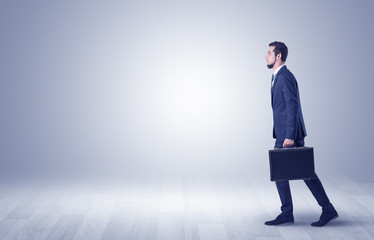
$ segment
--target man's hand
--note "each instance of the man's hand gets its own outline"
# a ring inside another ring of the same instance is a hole
[[[294,144],[294,140],[288,139],[286,138],[283,143],[283,148],[285,148],[289,146],[293,146]]]

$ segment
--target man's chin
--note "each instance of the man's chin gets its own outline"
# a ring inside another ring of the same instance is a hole
[[[270,64],[272,65],[267,65],[268,69],[272,69],[274,65],[275,64]]]

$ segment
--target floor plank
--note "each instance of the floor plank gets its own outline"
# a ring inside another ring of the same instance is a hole
[[[62,215],[54,226],[51,231],[48,235],[46,239],[54,239],[65,240],[63,239],[69,240],[74,238],[83,220],[84,216],[80,215]]]
[[[111,214],[118,198],[119,192],[118,187],[104,188],[102,187],[96,190],[94,198],[92,205],[90,209],[87,213],[84,219],[82,224],[77,233],[75,238],[76,240],[83,239],[98,240],[102,238],[105,228],[107,225]]]

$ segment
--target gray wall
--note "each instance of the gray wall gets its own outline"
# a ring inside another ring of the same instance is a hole
[[[372,103],[374,48],[371,43],[374,35],[374,1],[356,1],[96,1],[1,1],[0,6],[0,67],[1,156],[0,169],[2,176],[24,177],[29,176],[53,177],[75,175],[90,176],[137,175],[141,173],[160,175],[167,172],[226,174],[249,173],[268,178],[267,150],[273,147],[270,99],[270,85],[271,71],[266,68],[265,55],[269,42],[276,40],[284,41],[290,47],[287,65],[298,80],[308,136],[305,144],[315,147],[317,170],[327,173],[345,173],[353,177],[369,180],[374,163],[371,154],[374,110]]]

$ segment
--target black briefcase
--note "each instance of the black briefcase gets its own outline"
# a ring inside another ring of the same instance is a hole
[[[313,151],[313,147],[297,147],[293,148],[285,148],[269,150],[270,176],[271,181],[297,180],[300,179],[311,179],[315,178],[314,157]]]

